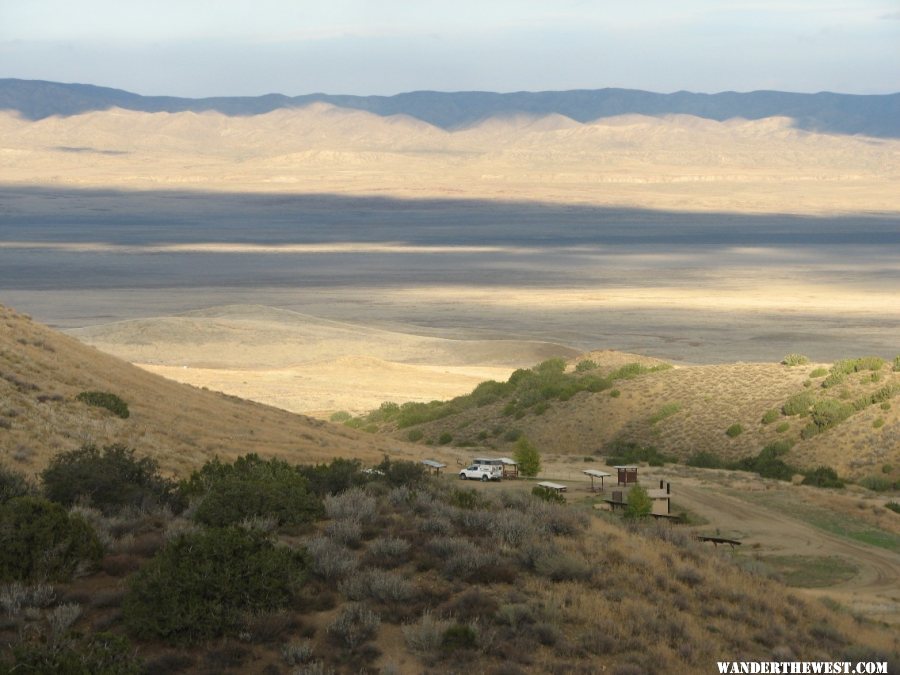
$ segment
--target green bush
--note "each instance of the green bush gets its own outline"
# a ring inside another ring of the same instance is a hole
[[[618,398],[621,394],[620,390],[618,389],[612,389],[609,393],[610,397],[614,398]]]
[[[727,466],[731,469],[754,472],[763,477],[787,481],[791,480],[794,474],[799,472],[795,468],[783,461],[780,457],[788,452],[793,445],[788,441],[776,441],[764,447],[756,457],[746,457]]]
[[[761,420],[763,425],[767,425],[777,420],[780,416],[780,412],[775,409],[768,409],[764,414]]]
[[[442,637],[441,644],[441,648],[446,651],[453,651],[461,649],[475,649],[477,646],[477,633],[470,625],[466,624],[456,623],[446,629]]]
[[[845,485],[844,481],[840,479],[833,468],[825,466],[820,466],[813,470],[806,473],[804,478],[801,484],[808,485],[812,485],[817,487],[836,488],[843,488]]]
[[[823,431],[836,425],[854,413],[854,406],[832,399],[823,399],[816,402],[812,407],[810,413],[813,425],[814,423],[819,431]]]
[[[629,490],[627,497],[627,505],[625,508],[625,518],[642,518],[648,516],[652,510],[652,500],[645,489],[638,485],[636,485]]]
[[[729,438],[734,438],[742,434],[744,430],[742,426],[738,422],[728,427],[725,433]]]
[[[298,468],[277,459],[264,460],[254,453],[239,458],[232,464],[223,464],[217,458],[205,464],[199,471],[195,471],[183,488],[187,494],[202,494],[203,498],[194,513],[194,519],[207,525],[219,527],[238,523],[247,518],[256,517],[271,517],[276,519],[279,525],[294,525],[312,521],[321,516],[323,512],[321,499],[311,491],[308,481]],[[352,471],[352,465],[347,465],[348,470]]]
[[[893,501],[888,502],[884,505],[888,509],[896,513],[900,514],[900,503]]]
[[[137,675],[143,671],[142,663],[136,656],[135,651],[126,638],[111,633],[102,632],[78,638],[54,641],[28,642],[18,644],[12,647],[11,661],[0,661],[0,673],[12,673],[72,675]]]
[[[666,463],[676,461],[673,457],[663,454],[655,446],[642,446],[636,442],[617,439],[606,449],[609,453],[606,458],[606,463],[611,466],[646,462],[652,466],[662,466]]]
[[[407,438],[409,441],[414,443],[419,441],[423,438],[424,434],[422,430],[418,429],[412,429],[407,433]]]
[[[337,411],[330,416],[330,421],[336,423],[343,423],[348,421],[353,417],[350,413],[346,411]]]
[[[386,455],[380,464],[375,467],[377,471],[373,478],[383,481],[392,487],[398,487],[417,488],[429,480],[428,469],[420,463],[403,460],[392,460]]]
[[[119,444],[105,446],[102,451],[93,445],[86,445],[79,449],[56,455],[41,475],[45,494],[51,500],[67,506],[86,499],[93,506],[108,514],[126,507],[147,507],[163,504],[168,504],[178,509],[185,505],[176,490],[176,484],[160,476],[157,462],[149,457],[136,458],[133,450]]]
[[[132,634],[143,639],[160,639],[172,643],[194,643],[219,636],[237,633],[243,626],[245,617],[252,613],[271,611],[288,605],[303,579],[306,566],[305,555],[286,547],[276,546],[260,531],[233,527],[204,530],[178,536],[130,579],[122,607],[125,625]]]
[[[845,378],[845,374],[841,372],[832,372],[822,381],[821,388],[831,388],[835,386],[839,385],[843,383]]]
[[[792,353],[787,355],[782,359],[781,363],[789,367],[804,365],[809,363],[809,359],[805,355],[794,353]]]
[[[43,498],[26,496],[13,498],[0,507],[0,581],[21,580],[67,580],[80,565],[97,565],[102,555],[103,549],[96,535],[90,526],[78,516],[69,514],[62,507]]]
[[[859,485],[871,490],[881,492],[896,489],[900,486],[900,481],[894,481],[887,477],[883,476],[867,476],[858,481]]]
[[[779,423],[775,428],[776,433],[783,433],[789,430],[790,426],[790,425],[787,421]]]
[[[1,505],[14,498],[32,495],[35,491],[33,487],[23,473],[5,467],[0,464],[0,505]]]
[[[817,378],[826,376],[828,373],[828,369],[821,367],[816,368],[809,373],[809,378]]]
[[[782,406],[782,413],[787,416],[803,415],[807,414],[814,400],[814,396],[809,392],[800,392],[789,397]]]
[[[438,442],[440,445],[444,445],[448,444],[452,442],[453,438],[452,434],[448,432],[442,432],[438,438]]]
[[[116,395],[108,392],[94,391],[85,391],[77,394],[76,399],[92,406],[104,408],[121,418],[126,419],[131,415],[126,402]]]
[[[881,428],[884,424],[885,423],[884,419],[879,417],[879,418],[875,419],[872,424],[873,428],[877,429]]]
[[[585,359],[578,362],[575,368],[575,372],[579,373],[587,371],[596,369],[599,365],[591,359]]]
[[[725,465],[720,457],[709,451],[702,451],[692,454],[686,461],[686,465],[701,468],[721,468]]]
[[[893,359],[892,366],[892,371],[895,372],[900,372],[900,354]]]
[[[541,459],[539,451],[525,437],[521,437],[518,441],[514,453],[514,458],[518,465],[519,470],[524,476],[531,477],[537,476],[541,468]]]
[[[361,486],[369,480],[369,475],[364,472],[361,462],[355,459],[335,458],[331,463],[314,465],[303,465],[296,467],[297,472],[308,481],[309,490],[320,497],[337,494],[353,487]]]

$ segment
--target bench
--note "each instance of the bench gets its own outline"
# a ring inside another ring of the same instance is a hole
[[[548,482],[546,481],[537,483],[538,486],[543,488],[557,492],[558,493],[567,491],[567,486],[558,483]]]

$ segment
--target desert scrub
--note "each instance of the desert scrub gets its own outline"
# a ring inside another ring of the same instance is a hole
[[[68,506],[84,500],[108,515],[126,507],[147,508],[166,504],[180,510],[186,502],[177,492],[175,483],[161,476],[159,472],[158,463],[150,457],[136,457],[133,450],[117,443],[100,449],[93,445],[86,445],[76,450],[56,455],[41,475],[45,495],[53,501]]]
[[[432,655],[439,650],[445,633],[453,623],[449,620],[436,618],[431,612],[425,611],[417,623],[403,625],[402,630],[407,645],[412,651],[428,655]]]
[[[380,570],[367,570],[348,579],[339,585],[339,589],[348,599],[356,601],[369,600],[381,603],[393,603],[409,601],[416,595],[416,589],[414,585],[400,575]]]
[[[372,523],[377,515],[376,499],[360,488],[353,488],[336,495],[326,497],[324,501],[325,513],[327,517],[336,520],[349,520],[364,524]]]
[[[842,488],[846,485],[839,477],[833,468],[825,466],[820,466],[813,470],[806,473],[802,482],[805,485],[812,485],[817,487],[838,488]]]
[[[381,621],[380,616],[361,603],[355,603],[344,607],[327,629],[328,636],[347,649],[354,650],[375,636]]]
[[[717,455],[708,451],[699,451],[690,456],[685,462],[687,466],[702,468],[720,468],[724,467],[724,461]]]
[[[782,422],[775,426],[775,431],[780,434],[785,432],[790,429],[790,424],[787,422]]]
[[[36,491],[23,473],[8,468],[0,464],[0,505],[5,503],[14,498],[33,495]]]
[[[808,392],[800,392],[789,397],[782,406],[782,413],[787,416],[803,415],[807,414],[815,399],[812,393]]]
[[[302,554],[285,547],[276,547],[264,533],[233,527],[215,528],[181,536],[170,542],[161,552],[130,579],[122,610],[125,623],[129,631],[137,637],[176,643],[196,643],[218,636],[237,633],[242,627],[248,613],[270,611],[286,606],[303,580],[307,561]]]
[[[324,537],[315,537],[306,543],[306,550],[308,554],[310,571],[316,576],[327,581],[332,581],[346,577],[355,571],[357,567],[357,560],[354,553],[331,539]]]
[[[379,567],[395,567],[401,564],[407,560],[410,547],[409,543],[403,539],[392,537],[380,537],[373,540],[369,545],[367,552],[367,559],[373,564]]]
[[[734,438],[742,434],[744,430],[741,424],[735,423],[728,427],[725,433],[729,438]]]
[[[599,365],[591,359],[585,359],[578,362],[575,367],[575,372],[579,373],[587,371],[596,369]]]
[[[822,367],[818,367],[813,370],[809,373],[809,378],[817,378],[826,376],[828,374],[828,370]]]
[[[126,638],[106,632],[101,632],[88,636],[75,636],[57,640],[20,642],[11,649],[9,654],[0,658],[0,673],[44,673],[77,674],[88,673],[102,675],[137,675],[143,671],[143,664],[138,658],[135,650]]]
[[[884,419],[879,417],[879,418],[875,419],[872,424],[873,428],[877,429],[881,428],[884,424],[885,423]]]
[[[293,466],[278,459],[264,460],[253,453],[239,458],[232,464],[223,463],[217,458],[207,463],[182,484],[181,491],[185,496],[203,496],[194,513],[194,519],[209,526],[220,527],[236,524],[253,517],[273,517],[279,525],[293,525],[310,522],[322,515],[322,502],[310,489],[307,479]]]
[[[13,498],[0,507],[0,581],[24,580],[68,580],[79,567],[96,566],[102,555],[102,546],[90,526],[77,515],[70,515],[60,506],[42,498],[25,496]]]
[[[761,419],[761,424],[766,425],[770,424],[776,421],[780,416],[780,412],[775,409],[768,409],[764,414]]]
[[[337,411],[330,416],[330,421],[336,423],[342,423],[346,422],[352,418],[352,416],[349,412],[345,411]]]
[[[792,353],[787,355],[782,359],[781,363],[786,366],[791,367],[805,365],[809,363],[808,357],[802,354]]]
[[[104,408],[122,419],[126,419],[131,415],[126,402],[116,395],[108,392],[94,391],[85,391],[77,394],[76,399],[88,405]]]

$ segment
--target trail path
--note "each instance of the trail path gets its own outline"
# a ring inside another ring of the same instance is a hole
[[[678,502],[709,520],[709,524],[703,526],[703,532],[718,529],[726,536],[734,536],[743,542],[743,552],[755,551],[761,554],[831,556],[841,556],[859,567],[859,572],[853,579],[827,588],[797,589],[809,595],[830,597],[853,610],[893,623],[900,623],[900,554],[835,535],[812,526],[786,512],[747,502],[723,493],[720,489],[694,481],[685,481],[677,487]]]

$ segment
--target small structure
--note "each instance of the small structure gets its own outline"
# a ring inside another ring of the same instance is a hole
[[[603,483],[605,478],[610,476],[613,474],[592,469],[583,470],[583,473],[591,478],[591,490],[592,492],[596,491],[594,485],[594,478],[599,479],[601,483],[600,492],[603,492],[604,487]]]
[[[647,490],[648,496],[653,500],[652,505],[651,515],[658,516],[665,516],[671,514],[670,483],[660,480],[658,489],[651,489]]]
[[[425,459],[420,461],[424,465],[435,475],[439,475],[441,470],[446,467],[446,464],[441,463],[435,460]]]
[[[637,484],[638,480],[637,476],[638,466],[634,465],[627,465],[625,466],[618,466],[612,467],[617,470],[617,485],[627,486],[633,484]]]
[[[557,493],[561,493],[567,491],[567,486],[557,483],[546,481],[537,483],[538,486],[553,491]]]
[[[518,463],[511,458],[505,457],[501,457],[499,458],[503,465],[503,479],[517,479],[519,476]]]

